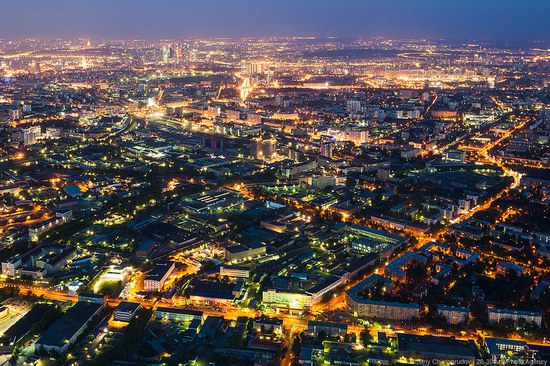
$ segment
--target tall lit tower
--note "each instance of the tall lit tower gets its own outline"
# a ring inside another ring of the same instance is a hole
[[[176,46],[176,65],[178,65],[178,66],[183,64],[183,46],[180,44],[182,43],[177,43]]]
[[[162,49],[162,60],[164,63],[168,63],[170,58],[170,48],[168,46],[164,46]]]

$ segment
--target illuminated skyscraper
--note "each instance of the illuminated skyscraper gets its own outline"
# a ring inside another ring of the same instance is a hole
[[[179,43],[177,43],[175,49],[176,54],[175,57],[176,65],[178,65],[178,66],[183,64],[183,49],[181,44]]]
[[[164,63],[168,63],[170,58],[170,47],[166,46],[165,45],[162,49],[162,60]]]

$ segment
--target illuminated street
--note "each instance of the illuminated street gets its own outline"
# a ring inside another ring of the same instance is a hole
[[[3,1],[0,48],[0,365],[99,365],[267,366],[546,365],[550,356],[550,28],[548,1],[446,0],[411,2],[395,0],[157,1]]]

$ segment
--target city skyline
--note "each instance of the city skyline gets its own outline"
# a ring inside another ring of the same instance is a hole
[[[546,365],[550,360],[550,0],[276,0],[157,0],[4,0],[0,36],[0,365],[60,365],[311,366]]]
[[[203,2],[170,0],[150,1],[109,1],[78,2],[63,0],[52,2],[42,2],[35,0],[12,1],[8,0],[5,5],[13,13],[22,16],[6,17],[0,26],[0,32],[4,38],[78,38],[145,38],[212,37],[309,36],[328,37],[376,37],[445,39],[458,41],[479,40],[519,45],[535,42],[543,45],[550,41],[550,3],[542,0],[531,0],[522,2],[509,0],[501,1],[487,0],[480,3],[470,0],[460,2],[424,0],[413,2],[393,0],[383,2],[349,0],[340,2],[323,0],[314,2],[308,0],[268,2],[209,0]]]

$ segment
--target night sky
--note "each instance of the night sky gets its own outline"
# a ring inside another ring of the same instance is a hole
[[[505,42],[550,41],[550,0],[272,0],[53,0],[1,0],[2,18],[0,25],[0,38],[44,37],[128,38],[193,37],[292,35],[335,36],[345,37],[380,36],[406,38],[444,38],[454,40],[478,39]]]

